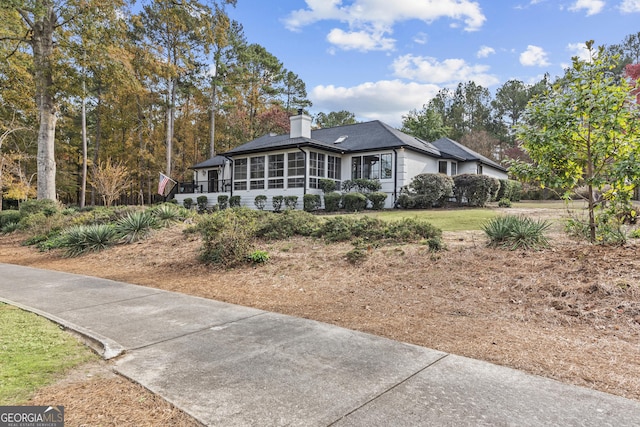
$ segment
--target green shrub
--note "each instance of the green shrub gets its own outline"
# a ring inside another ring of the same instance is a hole
[[[254,202],[255,207],[259,210],[264,210],[265,206],[266,208],[267,196],[265,195],[259,195],[255,197]]]
[[[352,180],[347,180],[343,181],[342,186],[342,191],[349,192],[355,189],[356,192],[365,193],[370,192],[374,192],[379,191],[382,187],[381,183],[377,180],[363,179],[356,179]]]
[[[3,210],[5,211],[0,211],[0,228],[1,228],[8,224],[12,223],[16,224],[20,221],[21,217],[21,215],[20,211],[16,210]]]
[[[282,210],[282,206],[284,201],[284,196],[273,196],[272,199],[272,204],[274,212],[279,212]]]
[[[367,199],[365,195],[361,193],[347,193],[343,195],[343,199],[344,209],[349,212],[362,211],[366,209],[367,203]]]
[[[482,207],[493,198],[498,186],[497,179],[483,175],[469,174],[462,174],[454,177],[454,195],[459,205],[465,203],[471,206]]]
[[[157,226],[157,222],[154,216],[148,211],[132,212],[120,219],[115,224],[116,237],[126,243],[132,243],[138,241],[147,237],[153,229]]]
[[[112,244],[116,234],[114,227],[108,224],[96,224],[92,225],[88,225],[74,226],[66,230],[62,235],[62,247],[66,248],[66,256],[72,257],[80,255],[87,252],[103,250]]]
[[[318,186],[323,192],[325,194],[333,192],[337,189],[337,182],[331,179],[321,178],[318,182]]]
[[[367,257],[368,253],[366,249],[360,247],[356,247],[345,254],[346,258],[350,263],[355,265],[356,264],[363,262]]]
[[[540,249],[548,246],[548,240],[544,233],[550,226],[549,222],[542,220],[534,220],[530,218],[521,216],[508,215],[493,218],[483,225],[482,229],[489,238],[489,246],[496,247],[504,247],[512,250],[521,249]]]
[[[185,198],[183,201],[183,205],[185,208],[190,210],[192,208],[193,204],[193,199],[191,198]]]
[[[434,206],[442,206],[453,194],[454,181],[452,177],[442,174],[434,174],[426,173],[415,176],[409,185],[409,187],[415,195],[422,196],[420,200],[421,208],[430,208]]]
[[[203,195],[196,197],[197,210],[201,215],[207,211],[208,204],[208,200],[207,196]]]
[[[634,229],[629,235],[630,237],[635,239],[640,238],[640,229],[636,228],[638,229]]]
[[[337,242],[350,240],[353,236],[352,229],[352,225],[355,220],[354,218],[346,216],[335,216],[337,217],[327,218],[318,230],[318,236],[322,236],[327,242]]]
[[[335,192],[324,193],[324,201],[325,211],[330,212],[334,212],[340,209],[340,205],[342,200],[342,194]]]
[[[430,251],[434,252],[438,252],[443,250],[445,249],[445,245],[443,240],[441,236],[433,236],[435,237],[428,238],[426,241],[427,246],[428,246]]]
[[[224,210],[228,208],[229,198],[229,196],[225,195],[219,195],[217,199],[218,205],[219,210]]]
[[[236,196],[231,196],[229,199],[229,207],[234,208],[240,207],[241,205],[241,196],[235,195]]]
[[[303,207],[304,211],[308,212],[312,212],[318,210],[321,205],[321,200],[320,195],[316,194],[305,194],[303,197]]]
[[[366,197],[371,203],[372,209],[375,210],[380,210],[384,209],[385,203],[386,200],[388,195],[386,193],[382,192],[375,192],[371,193],[366,193]]]
[[[440,236],[442,235],[442,231],[431,224],[431,223],[413,218],[404,218],[399,221],[390,221],[385,236],[388,239],[398,242],[413,242]]]
[[[60,211],[59,206],[55,201],[48,199],[44,199],[38,200],[34,199],[30,199],[21,203],[19,211],[22,217],[25,217],[34,214],[38,213],[42,213],[46,216],[51,216]]]
[[[19,222],[8,222],[3,225],[0,229],[0,233],[5,234],[10,234],[19,229]]]
[[[227,268],[236,266],[246,262],[253,249],[253,239],[256,225],[255,216],[245,208],[235,208],[222,210],[206,216],[198,222],[198,230],[202,237],[203,243],[200,253],[200,260],[206,263],[219,265]],[[259,211],[251,211],[259,214]]]
[[[275,240],[279,240],[286,239],[295,235],[304,236],[310,236],[316,234],[320,224],[320,220],[315,216],[305,211],[287,210],[280,215],[276,215],[272,213],[267,213],[259,218],[259,222],[256,228],[255,235],[266,239]]]
[[[415,202],[414,198],[405,193],[403,193],[397,198],[396,205],[401,209],[413,209],[415,206]]]
[[[267,251],[259,250],[255,250],[257,251],[252,252],[249,256],[250,261],[255,264],[266,263],[269,259],[270,257]]]
[[[298,200],[298,196],[294,196],[292,195],[290,196],[285,196],[284,198],[284,202],[286,209],[291,210],[292,210],[296,209]]]
[[[511,208],[512,206],[511,200],[508,198],[501,198],[498,203],[498,206],[504,208]]]

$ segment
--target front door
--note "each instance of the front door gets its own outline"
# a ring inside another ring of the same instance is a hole
[[[208,173],[208,192],[210,193],[214,193],[219,192],[218,181],[218,170],[209,170]]]

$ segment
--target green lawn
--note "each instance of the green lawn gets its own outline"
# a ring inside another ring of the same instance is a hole
[[[62,374],[73,367],[97,357],[93,352],[68,333],[63,331],[59,326],[43,318],[12,306],[0,303],[0,405],[17,405],[25,403],[36,389],[53,382]]]
[[[499,214],[494,210],[481,208],[473,209],[466,208],[462,209],[442,209],[420,210],[405,210],[369,211],[363,215],[374,216],[384,220],[392,221],[407,218],[414,218],[427,221],[436,227],[444,231],[480,230],[483,223]]]

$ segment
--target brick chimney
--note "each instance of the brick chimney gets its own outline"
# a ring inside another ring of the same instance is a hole
[[[308,116],[303,113],[302,109],[298,110],[298,115],[290,117],[290,139],[303,137],[304,138],[311,138],[311,125],[312,119]]]

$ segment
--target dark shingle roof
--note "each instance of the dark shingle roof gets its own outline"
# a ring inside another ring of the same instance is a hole
[[[427,153],[436,157],[440,157],[440,151],[431,144],[414,137],[410,136],[379,121],[372,121],[363,123],[316,130],[311,130],[311,138],[297,138],[291,139],[288,134],[282,135],[266,135],[235,148],[224,154],[230,156],[302,146],[310,146],[336,152],[352,152],[399,148],[403,147]]]
[[[503,171],[507,171],[504,167],[482,155],[451,139],[444,137],[431,143],[439,149],[443,156],[464,161],[477,161],[493,167]]]
[[[197,164],[192,167],[192,169],[198,169],[214,167],[219,166],[223,166],[228,159],[226,157],[219,155],[218,155],[209,159]]]

